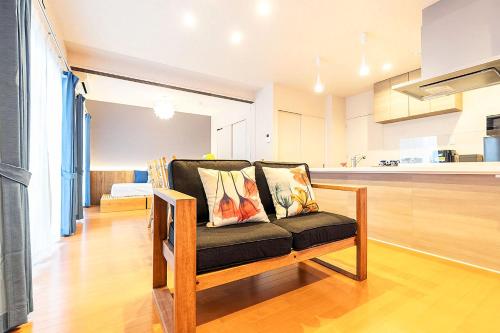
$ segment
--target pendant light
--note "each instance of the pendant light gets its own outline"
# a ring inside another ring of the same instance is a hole
[[[367,39],[366,32],[362,32],[364,33],[361,33],[361,38],[360,38],[362,49],[362,55],[361,64],[359,70],[359,75],[362,76],[366,76],[370,73],[370,69],[366,62],[365,46]]]
[[[320,75],[320,58],[318,55],[316,58],[317,74],[316,78],[316,82],[314,86],[314,92],[318,94],[323,93],[325,88],[324,85],[321,80]]]

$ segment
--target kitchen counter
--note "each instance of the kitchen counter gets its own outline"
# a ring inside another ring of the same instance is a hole
[[[368,198],[368,236],[374,239],[418,250],[500,272],[500,167],[500,163],[448,163],[450,164],[408,165],[396,167],[371,167],[311,169],[312,183],[366,186]],[[352,217],[355,217],[354,193],[349,192],[315,189],[315,195],[321,209]]]
[[[353,168],[353,167],[320,168],[311,168],[310,170],[312,174],[334,173],[376,173],[415,174],[475,174],[496,175],[500,178],[500,162],[474,162],[460,163],[456,163],[424,164],[401,165],[396,167],[390,167],[370,166],[366,167],[362,166]]]

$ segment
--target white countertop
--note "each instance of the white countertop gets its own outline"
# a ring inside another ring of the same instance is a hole
[[[322,168],[310,168],[310,172],[313,173],[394,173],[417,174],[490,174],[500,176],[500,162],[468,162],[466,163],[458,163],[414,164],[410,164],[394,167],[362,166],[354,168],[350,167]]]

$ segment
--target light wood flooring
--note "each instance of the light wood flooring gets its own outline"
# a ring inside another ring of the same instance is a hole
[[[198,332],[231,333],[258,332],[335,332],[500,332],[500,275],[371,241],[368,250],[368,280],[360,283],[328,270],[314,263],[305,263],[280,269],[198,293]],[[99,213],[95,207],[86,211],[85,223],[79,226],[76,236],[63,239],[53,257],[34,269],[34,292],[35,310],[30,316],[30,323],[22,327],[19,332],[161,332],[151,298],[151,236],[147,228],[147,211],[107,213]],[[350,249],[327,257],[348,268],[354,260],[354,252]]]

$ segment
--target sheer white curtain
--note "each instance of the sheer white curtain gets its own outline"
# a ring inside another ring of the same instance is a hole
[[[33,264],[41,262],[51,254],[59,238],[61,219],[61,169],[62,86],[61,79],[62,69],[57,54],[50,39],[46,25],[37,7],[33,5],[31,33],[31,96],[30,135],[30,169],[32,176],[29,187],[31,243]]]

